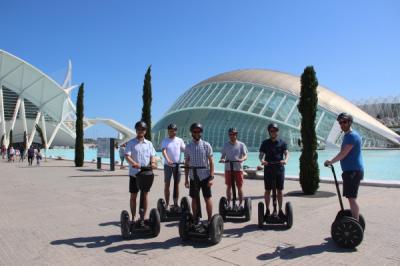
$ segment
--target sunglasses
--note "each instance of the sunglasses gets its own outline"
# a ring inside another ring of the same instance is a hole
[[[194,131],[191,133],[196,134],[200,134],[202,132],[200,131]]]
[[[235,133],[229,133],[229,136],[235,136],[237,134]]]
[[[348,122],[347,120],[343,120],[338,122],[340,125],[345,124],[349,123]]]
[[[279,131],[277,130],[271,130],[268,132],[273,133],[275,133]]]

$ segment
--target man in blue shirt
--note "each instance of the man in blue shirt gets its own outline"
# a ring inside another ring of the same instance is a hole
[[[331,160],[325,161],[325,165],[331,165],[339,161],[343,172],[342,174],[343,184],[343,196],[348,198],[349,204],[352,212],[352,216],[359,221],[359,206],[356,201],[360,182],[363,178],[364,170],[363,162],[361,152],[362,143],[360,135],[356,131],[352,130],[351,126],[353,122],[353,118],[350,114],[344,113],[340,113],[337,119],[344,134],[345,132],[340,152]]]
[[[147,129],[147,125],[144,121],[140,121],[135,124],[135,127],[137,136],[133,139],[128,142],[125,151],[125,155],[126,159],[129,164],[129,174],[130,178],[129,191],[131,193],[130,202],[130,206],[132,214],[132,221],[136,220],[135,219],[136,209],[136,203],[137,193],[139,192],[139,188],[137,183],[136,176],[139,172],[141,166],[147,166],[151,165],[154,170],[157,167],[155,155],[156,153],[154,148],[152,142],[144,138]],[[151,183],[146,190],[143,190],[144,196],[144,218],[146,215],[148,203],[148,193],[150,189]]]
[[[279,216],[284,218],[284,214],[282,210],[283,193],[282,193],[284,186],[285,170],[284,166],[287,162],[289,158],[289,155],[286,142],[279,138],[278,139],[279,126],[275,123],[270,123],[267,128],[270,138],[263,141],[260,147],[259,152],[259,158],[261,163],[264,167],[264,184],[265,190],[264,197],[267,210],[266,211],[267,215],[270,215],[269,207],[271,195],[271,191],[274,186],[273,182],[277,182],[275,184],[277,191],[277,195],[279,210]],[[274,213],[273,215],[275,216],[278,214]]]

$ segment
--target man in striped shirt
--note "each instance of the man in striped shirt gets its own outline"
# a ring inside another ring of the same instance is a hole
[[[185,153],[185,166],[194,167],[206,167],[203,169],[197,169],[197,174],[200,182],[200,186],[196,188],[194,177],[194,171],[191,169],[185,169],[185,187],[189,188],[190,193],[189,194],[192,199],[192,210],[196,220],[200,217],[196,217],[199,204],[195,200],[197,194],[202,190],[203,195],[206,205],[208,220],[210,222],[212,215],[212,210],[211,187],[213,183],[214,173],[213,151],[211,146],[208,142],[201,140],[201,135],[203,131],[202,125],[198,123],[191,124],[190,130],[192,135],[193,141],[186,146]],[[189,175],[190,177],[190,187],[188,180]]]

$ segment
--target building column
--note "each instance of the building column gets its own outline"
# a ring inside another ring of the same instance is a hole
[[[45,115],[43,115],[41,116],[42,124],[42,129],[45,143],[44,144],[47,149],[47,133],[45,119]]]
[[[1,132],[0,139],[4,134],[4,144],[7,145],[8,145],[8,138],[6,132],[6,124],[4,110],[4,105],[3,92],[3,88],[1,82],[0,84],[0,114]]]
[[[55,128],[51,136],[50,137],[50,138],[47,145],[49,146],[47,147],[50,147],[60,127],[62,123],[60,121]]]
[[[33,125],[32,131],[29,137],[28,144],[28,148],[30,147],[33,141],[36,131],[36,124],[38,124],[41,114],[41,113],[42,112],[38,111],[35,121]]]
[[[20,115],[21,115],[23,123],[23,128],[25,132],[28,132],[26,118],[25,106],[24,102],[24,98],[22,96],[21,98]]]
[[[18,97],[14,110],[13,117],[11,123],[10,129],[9,132],[14,129],[15,124],[21,102],[21,98],[19,97]]]

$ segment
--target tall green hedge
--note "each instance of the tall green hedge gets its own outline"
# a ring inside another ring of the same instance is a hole
[[[309,195],[315,193],[319,187],[319,172],[317,146],[317,140],[315,126],[318,98],[317,92],[318,82],[313,66],[307,66],[304,71],[301,77],[301,85],[300,100],[298,105],[298,109],[301,115],[301,126],[302,150],[300,158],[300,182],[303,192]]]
[[[152,96],[151,75],[151,65],[150,65],[147,70],[145,76],[143,88],[143,93],[142,97],[143,101],[142,114],[141,121],[144,121],[147,125],[147,129],[146,133],[145,138],[151,141],[151,112]]]

